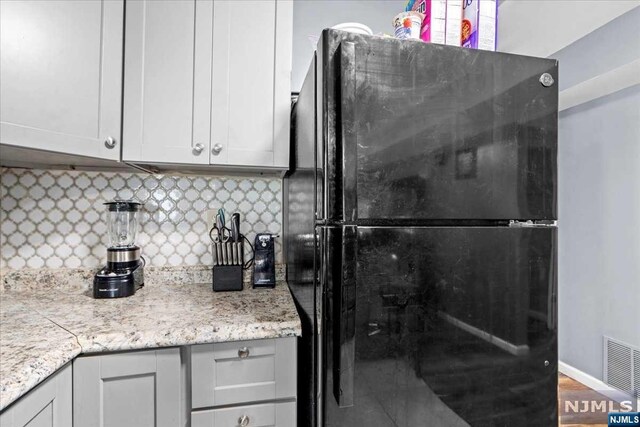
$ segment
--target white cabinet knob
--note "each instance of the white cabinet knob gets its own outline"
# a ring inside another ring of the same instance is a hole
[[[193,153],[196,155],[200,155],[204,149],[204,145],[200,143],[197,143],[193,148]]]
[[[112,137],[111,138],[110,136],[105,139],[104,144],[107,147],[105,148],[111,149],[115,148],[116,144],[116,140]]]
[[[250,420],[248,416],[244,415],[238,418],[238,424],[243,427],[245,427],[249,425]]]
[[[250,353],[248,348],[247,347],[243,347],[238,350],[238,356],[243,359],[248,357]]]
[[[212,149],[212,154],[215,155],[219,155],[223,148],[224,147],[220,144],[215,144]]]

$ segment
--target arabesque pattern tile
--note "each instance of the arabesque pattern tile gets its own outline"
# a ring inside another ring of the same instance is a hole
[[[273,177],[200,176],[154,175],[128,173],[33,170],[9,168],[1,168],[0,173],[0,236],[1,240],[0,267],[13,269],[30,268],[97,268],[105,262],[107,239],[106,210],[102,203],[115,199],[131,199],[144,203],[137,241],[147,262],[152,266],[179,265],[211,265],[212,261],[209,242],[206,210],[223,207],[228,217],[236,211],[241,213],[241,231],[252,243],[256,233],[265,232],[281,234],[282,224],[282,200],[281,179]],[[281,239],[276,239],[276,259],[281,260]]]

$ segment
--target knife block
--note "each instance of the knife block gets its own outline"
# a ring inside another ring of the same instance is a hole
[[[243,280],[242,265],[219,265],[213,267],[213,272],[212,287],[214,292],[225,291],[243,291]]]
[[[213,291],[239,291],[243,290],[243,280],[244,250],[241,238],[241,242],[230,242],[212,243],[213,264],[212,285]]]

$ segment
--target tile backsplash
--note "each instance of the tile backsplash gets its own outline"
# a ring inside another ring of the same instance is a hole
[[[105,262],[107,244],[106,209],[102,204],[115,198],[137,200],[145,205],[139,216],[140,223],[137,241],[148,264],[155,266],[212,264],[206,217],[206,210],[223,207],[229,219],[233,212],[241,212],[241,231],[252,243],[256,232],[282,233],[282,179],[275,177],[199,176],[153,175],[139,173],[60,171],[0,168],[0,238],[1,242],[0,267],[13,269],[30,268],[97,268]],[[281,239],[276,239],[276,260],[281,261]]]

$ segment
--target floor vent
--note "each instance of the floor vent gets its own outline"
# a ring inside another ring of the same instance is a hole
[[[604,382],[621,390],[630,392],[640,390],[640,349],[606,336],[604,336]]]
[[[639,396],[640,394],[640,350],[636,349],[634,350],[633,351],[633,361],[634,383],[634,389]]]

